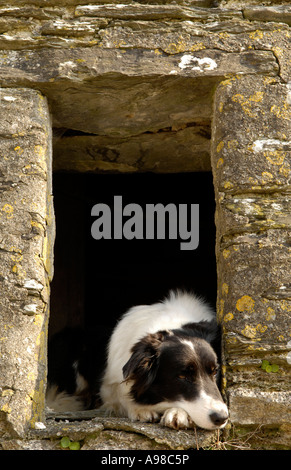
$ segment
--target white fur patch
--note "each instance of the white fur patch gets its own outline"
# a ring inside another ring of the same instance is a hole
[[[88,383],[84,377],[78,372],[78,361],[76,361],[73,363],[73,367],[75,371],[76,377],[76,393],[79,393],[86,389],[88,387]]]
[[[48,387],[46,395],[46,405],[50,410],[58,412],[73,411],[71,412],[77,411],[81,411],[84,409],[82,401],[78,399],[78,397],[70,395],[65,392],[59,392],[57,385],[53,385]]]
[[[194,346],[192,342],[188,340],[184,339],[181,339],[181,343],[185,344],[186,345],[191,348],[194,352]]]

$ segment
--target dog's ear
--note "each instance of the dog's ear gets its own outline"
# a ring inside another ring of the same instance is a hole
[[[125,381],[132,380],[133,384],[130,392],[136,396],[137,398],[145,392],[155,379],[159,363],[160,351],[162,344],[168,334],[166,331],[160,331],[153,334],[149,334],[136,343],[131,350],[132,354],[130,358],[123,368],[123,374]]]

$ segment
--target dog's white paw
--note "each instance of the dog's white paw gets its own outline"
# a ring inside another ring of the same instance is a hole
[[[176,429],[176,430],[181,429],[191,428],[195,427],[193,422],[187,413],[187,412],[180,408],[170,408],[165,411],[161,419],[161,424],[168,427]]]
[[[154,422],[159,421],[159,419],[160,415],[154,411],[150,411],[146,409],[137,409],[135,410],[131,410],[128,414],[129,418],[134,421],[149,422]]]

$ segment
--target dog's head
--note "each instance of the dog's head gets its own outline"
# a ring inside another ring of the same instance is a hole
[[[215,429],[224,427],[228,418],[227,408],[223,401],[217,385],[217,376],[218,368],[217,357],[210,343],[215,337],[215,322],[202,322],[189,325],[179,330],[161,331],[145,336],[133,346],[130,358],[123,368],[124,379],[131,382],[130,394],[137,403],[149,405],[161,404],[161,411],[167,406],[179,407],[184,409],[197,426],[207,429]]]

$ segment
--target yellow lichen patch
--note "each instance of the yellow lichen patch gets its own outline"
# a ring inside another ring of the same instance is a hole
[[[1,409],[1,411],[8,414],[11,413],[12,409],[10,408],[8,403],[7,403],[3,405]]]
[[[39,326],[42,325],[43,319],[42,315],[38,314],[37,314],[33,316],[35,317],[34,318],[33,320],[35,325]]]
[[[226,181],[223,185],[224,188],[227,189],[232,189],[234,187],[233,183],[232,183],[228,181]]]
[[[237,149],[238,145],[238,141],[234,139],[235,140],[231,140],[227,142],[227,145],[228,149],[233,150]]]
[[[32,391],[31,395],[27,394],[25,397],[25,403],[22,409],[23,413],[24,414],[27,421],[29,421],[31,417],[32,413],[31,405],[35,402],[33,402],[34,396],[34,391]]]
[[[23,149],[19,146],[16,146],[14,149],[17,154],[20,155],[23,153]]]
[[[35,153],[42,159],[46,157],[46,148],[42,145],[36,145],[34,148]]]
[[[255,345],[250,345],[246,348],[250,351],[264,351],[264,347],[260,346],[259,347],[256,343]],[[258,337],[257,341],[261,341],[260,337],[259,339]]]
[[[279,173],[283,175],[282,176],[286,177],[287,179],[289,176],[290,170],[291,169],[282,165],[279,170]]]
[[[0,396],[4,397],[9,396],[15,395],[13,394],[15,393],[14,390],[10,389],[6,389],[2,391]]]
[[[278,118],[280,118],[286,120],[291,120],[291,115],[290,106],[289,106],[285,103],[282,107],[276,106],[278,105],[273,105],[270,110],[272,114],[273,114]]]
[[[26,276],[26,272],[24,268],[19,264],[15,264],[11,269],[12,273],[16,274],[19,278],[23,278],[23,280]]]
[[[218,319],[221,320],[223,315],[224,309],[224,300],[222,299],[220,299],[218,303],[217,310]]]
[[[40,380],[39,384],[38,385],[31,393],[30,398],[32,401],[32,408],[30,414],[28,418],[30,422],[31,427],[34,428],[37,421],[41,420],[44,408],[45,398],[45,384],[43,380]]]
[[[217,162],[217,168],[220,168],[224,163],[224,159],[223,158],[219,158],[219,160]]]
[[[254,308],[255,301],[254,301],[251,296],[245,295],[239,299],[238,300],[236,304],[236,306],[237,310],[241,312],[246,311],[253,312]]]
[[[221,39],[225,38],[229,38],[230,36],[230,34],[226,32],[220,32],[218,35]]]
[[[224,146],[224,142],[222,140],[217,146],[216,150],[218,154],[221,150],[222,150]]]
[[[19,262],[21,262],[23,258],[22,251],[19,249],[13,246],[11,246],[10,249],[11,255],[11,259],[15,264],[12,266],[11,271],[15,274],[22,278],[23,278],[26,276],[26,272]]]
[[[257,103],[262,101],[264,94],[263,92],[259,91],[257,91],[257,92],[250,96],[249,101]]]
[[[222,102],[220,102],[218,108],[219,112],[221,113],[223,111],[224,103]]]
[[[262,101],[264,94],[263,92],[258,91],[252,95],[248,98],[246,98],[242,95],[241,94],[237,94],[232,97],[232,101],[237,102],[241,105],[243,112],[247,115],[252,118],[256,118],[257,117],[257,113],[252,111],[252,109],[253,103],[257,103]]]
[[[263,31],[259,30],[256,30],[252,32],[249,35],[250,39],[255,40],[263,39],[264,38],[264,34]]]
[[[248,325],[246,325],[246,327],[240,332],[246,337],[252,339],[256,337],[257,332],[256,328],[252,327]]]
[[[263,172],[262,173],[262,183],[265,184],[269,183],[274,177],[273,176],[270,172],[265,171]]]
[[[258,182],[255,178],[251,177],[249,177],[248,180],[249,180],[250,184],[257,185],[258,183]]]
[[[224,316],[224,321],[226,322],[231,321],[234,317],[234,315],[230,312],[228,313]]]
[[[222,293],[223,295],[227,295],[229,290],[229,288],[227,284],[225,283],[223,283],[222,286]]]
[[[224,80],[220,83],[220,86],[225,87],[233,83],[238,77],[239,76],[235,76],[231,75],[232,76],[229,76]]]
[[[35,381],[35,374],[31,371],[30,370],[27,374],[27,376],[28,380]]]
[[[206,46],[201,42],[199,43],[194,44],[196,45],[191,46],[190,51],[192,52],[201,50],[206,49]]]
[[[227,383],[226,374],[227,370],[225,365],[222,365],[221,368],[221,373],[222,377],[221,384],[222,390],[225,390],[227,385]]]
[[[187,45],[183,38],[181,36],[177,42],[178,43],[170,43],[164,49],[166,53],[173,54],[185,52],[187,49]]]
[[[274,165],[278,165],[279,166],[283,164],[287,153],[281,150],[275,150],[273,151],[268,151],[264,152],[264,155],[269,162]]]
[[[275,320],[276,316],[275,311],[273,308],[269,307],[267,308],[266,319],[267,321],[271,321]]]
[[[265,325],[258,324],[256,327],[256,330],[260,333],[264,333],[267,329],[268,327]]]
[[[22,252],[22,250],[17,248],[18,247],[12,246],[11,246],[9,250],[12,253],[11,256],[12,261],[18,262],[22,261],[23,257]]]
[[[280,305],[282,310],[284,311],[291,312],[291,302],[286,300],[282,300],[281,302],[280,300]]]
[[[53,248],[48,237],[44,237],[43,242],[43,250],[41,258],[42,261],[49,278],[49,280],[51,280],[53,275],[53,265],[52,252],[52,248]]]
[[[277,79],[276,79],[272,77],[265,77],[264,80],[264,84],[268,85],[275,84],[277,83]]]
[[[224,249],[222,253],[225,260],[226,259],[228,258],[230,254],[230,250],[226,249]]]
[[[231,337],[229,336],[226,340],[228,344],[233,345],[237,343],[237,338],[233,337]]]
[[[14,209],[13,209],[12,205],[11,205],[7,203],[7,204],[4,205],[1,210],[3,211],[6,216],[7,219],[9,219],[13,217],[13,213]]]
[[[36,359],[39,361],[37,362],[42,362],[45,360],[46,354],[46,344],[47,340],[46,335],[44,331],[41,331],[36,340],[36,344],[37,348]]]
[[[232,97],[232,101],[236,102],[243,103],[245,98],[244,97],[242,94],[236,94]]]

